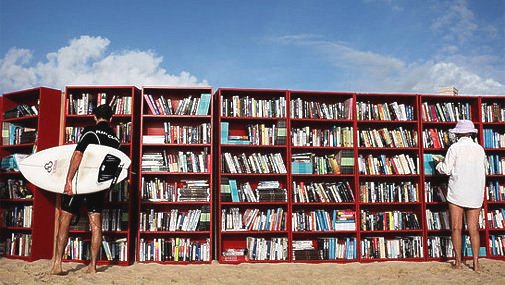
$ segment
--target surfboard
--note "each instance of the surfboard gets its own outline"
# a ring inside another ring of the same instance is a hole
[[[74,194],[86,194],[101,191],[109,188],[114,179],[114,183],[120,182],[128,176],[127,170],[131,163],[130,158],[125,154],[119,150],[106,146],[94,144],[90,144],[85,151],[79,168],[72,182]],[[49,148],[31,155],[18,162],[19,168],[24,177],[30,182],[36,186],[47,191],[58,193],[63,193],[67,174],[71,158],[77,144],[70,144]]]

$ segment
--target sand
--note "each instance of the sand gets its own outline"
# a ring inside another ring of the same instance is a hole
[[[448,262],[400,262],[396,261],[386,262],[334,264],[303,264],[299,263],[285,264],[250,264],[226,265],[215,262],[209,265],[182,265],[144,264],[136,263],[130,266],[98,266],[97,274],[87,274],[85,265],[76,263],[63,263],[63,269],[69,272],[67,276],[51,276],[46,273],[50,266],[50,260],[41,260],[33,262],[0,258],[0,284],[91,284],[95,285],[102,284],[226,284],[305,284],[454,284],[505,284],[505,261],[481,259],[483,268],[480,273],[476,273],[466,265],[461,269],[455,271]]]

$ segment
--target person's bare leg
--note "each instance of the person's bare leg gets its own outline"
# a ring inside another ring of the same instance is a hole
[[[451,223],[451,237],[455,254],[455,263],[453,264],[453,268],[458,269],[462,267],[462,221],[464,210],[463,208],[458,206],[451,203],[447,203],[449,204],[449,208]]]
[[[478,224],[480,212],[481,208],[476,208],[474,209],[466,209],[466,218],[468,226],[469,233],[471,241],[471,245],[473,257],[473,267],[474,271],[480,271],[479,257],[480,241],[480,237],[478,229],[479,225]]]
[[[90,261],[87,272],[90,273],[96,273],[96,265],[102,239],[101,222],[101,213],[93,213],[89,212],[89,219],[92,233],[91,246],[91,256]]]
[[[68,212],[62,210],[60,216],[57,236],[56,247],[55,252],[53,258],[53,263],[51,271],[48,273],[55,275],[62,274],[63,270],[62,269],[62,260],[64,252],[65,246],[67,245],[68,239],[69,228],[72,217],[72,214]]]

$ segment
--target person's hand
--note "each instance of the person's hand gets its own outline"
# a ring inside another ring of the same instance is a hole
[[[74,195],[72,188],[72,185],[71,180],[70,182],[66,182],[64,188],[64,194],[71,196]]]

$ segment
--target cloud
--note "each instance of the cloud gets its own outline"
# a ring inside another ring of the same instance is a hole
[[[431,27],[434,32],[441,35],[444,41],[462,43],[467,41],[473,37],[474,33],[478,29],[473,12],[469,9],[468,9],[466,0],[456,0],[454,1],[444,2],[438,9],[441,14],[439,17],[434,20]]]
[[[421,62],[409,63],[397,58],[372,52],[354,49],[344,43],[328,41],[317,35],[302,34],[304,35],[292,35],[275,38],[277,43],[307,48],[317,56],[325,57],[329,64],[335,66],[341,74],[347,74],[346,78],[353,78],[351,82],[346,82],[346,86],[350,86],[356,91],[361,91],[411,93],[425,93],[430,94],[437,93],[440,87],[449,86],[454,86],[459,89],[459,94],[474,95],[505,95],[505,85],[491,76],[496,74],[498,79],[501,71],[496,71],[492,65],[494,57],[484,55],[470,58],[462,56],[432,59]],[[482,70],[485,76],[478,74],[473,70]],[[465,65],[464,62],[471,63]]]
[[[134,85],[138,86],[147,85],[192,86],[208,85],[207,80],[200,81],[196,77],[185,71],[178,74],[169,74],[161,65],[164,59],[151,51],[126,50],[118,52],[109,52],[107,49],[110,43],[108,39],[100,37],[82,36],[70,41],[68,45],[55,52],[48,53],[44,62],[31,63],[32,57],[32,52],[25,49],[11,48],[0,61],[0,87],[2,92],[23,89],[41,85],[62,88],[67,85]]]

